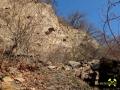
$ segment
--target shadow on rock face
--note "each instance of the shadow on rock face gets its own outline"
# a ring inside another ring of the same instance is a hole
[[[120,88],[120,61],[118,60],[111,59],[107,58],[101,58],[99,72],[99,87],[102,88]]]
[[[45,32],[46,35],[48,35],[52,33],[54,30],[55,32],[54,28],[49,28],[48,31]]]

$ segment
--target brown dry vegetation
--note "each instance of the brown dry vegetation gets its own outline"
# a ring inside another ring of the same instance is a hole
[[[84,68],[88,67],[92,71],[90,66],[87,65],[89,61],[93,60],[95,64],[94,59],[98,59],[108,51],[109,55],[113,57],[120,56],[119,51],[117,51],[117,44],[115,49],[109,51],[109,48],[104,47],[100,46],[97,42],[92,36],[92,33],[95,38],[99,36],[101,41],[105,43],[105,36],[103,39],[103,34],[98,31],[94,30],[88,33],[86,29],[88,28],[88,27],[84,20],[82,15],[79,13],[73,13],[73,15],[69,17],[71,21],[66,21],[64,18],[56,17],[55,13],[49,4],[54,3],[50,0],[6,0],[7,4],[5,8],[1,7],[5,5],[2,2],[0,9],[0,34],[1,32],[0,44],[0,89],[5,90],[93,90],[95,87],[91,87],[80,79],[80,75],[76,76],[76,68],[71,67],[68,64],[69,61],[74,61],[80,63],[84,60],[86,66]],[[19,88],[17,89],[6,89],[7,85],[12,88]],[[8,81],[10,78],[10,82],[6,82],[6,77]],[[77,70],[81,73],[82,71]],[[75,22],[78,20],[77,24]],[[91,30],[91,27],[88,29]],[[82,66],[77,69],[79,69],[83,66]]]
[[[59,20],[61,22],[58,22],[58,20],[54,13],[51,8],[51,6],[44,3],[39,3],[34,0],[5,0],[8,2],[3,2],[1,5],[0,10],[0,30],[3,41],[3,43],[1,39],[0,56],[0,89],[5,90],[59,90],[80,90],[84,89],[85,90],[92,89],[90,86],[75,76],[75,70],[71,69],[67,71],[65,67],[67,66],[68,61],[72,60],[76,61],[93,59],[95,51],[98,47],[99,45],[83,31],[79,31],[72,28],[71,26],[63,24],[65,22]],[[29,8],[27,7],[32,6],[33,11],[29,12]],[[3,7],[5,3],[6,7],[4,9],[2,6],[3,3]],[[50,11],[46,13],[46,11]],[[35,14],[34,12],[35,9]],[[89,44],[90,46],[87,45]],[[31,54],[32,51],[32,56]]]

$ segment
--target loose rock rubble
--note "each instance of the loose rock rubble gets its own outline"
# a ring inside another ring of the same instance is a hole
[[[14,79],[10,78],[12,77],[7,76],[3,78],[3,80],[1,88],[3,90],[20,90],[20,89],[15,83]]]
[[[52,64],[54,63],[52,63],[48,65],[43,65],[37,61],[37,63],[33,62],[35,63],[29,63],[29,68],[28,67],[28,63],[26,63],[26,60],[28,61],[28,59],[25,59],[26,58],[15,61],[9,60],[4,60],[4,62],[0,63],[1,67],[2,65],[1,71],[5,71],[3,72],[0,72],[1,79],[0,83],[1,83],[0,89],[3,90],[59,90],[81,90],[81,88],[86,88],[83,90],[87,90],[87,89],[91,90],[91,87],[81,80],[76,77],[74,73],[75,72],[74,69],[76,69],[71,67],[71,66],[61,63]],[[36,67],[39,67],[37,68],[33,68],[32,65],[35,64]],[[21,67],[21,62],[24,62],[24,65],[22,66]],[[32,67],[32,71],[30,68],[30,67]],[[7,70],[9,71],[6,72],[6,70]]]
[[[82,65],[78,62],[73,61],[69,61],[69,65],[73,68],[81,67],[79,66]]]
[[[78,77],[84,81],[85,81],[90,84],[92,83],[93,84],[98,84],[99,76],[99,70],[98,72],[100,65],[100,64],[99,60],[91,60],[91,61],[84,63],[80,64],[79,62],[71,61],[70,61],[68,65],[70,64],[70,65],[73,69],[75,73],[75,76]]]

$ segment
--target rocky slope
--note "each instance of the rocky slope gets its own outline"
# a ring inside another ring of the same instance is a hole
[[[41,59],[48,59],[53,58],[62,60],[60,61],[64,60],[64,59],[66,55],[64,54],[67,54],[72,57],[71,53],[73,50],[75,48],[81,45],[82,44],[90,44],[88,45],[95,49],[99,46],[94,39],[91,39],[86,33],[81,30],[82,31],[74,30],[72,27],[63,25],[62,23],[59,23],[59,21],[52,8],[50,5],[43,3],[36,3],[31,0],[17,0],[19,1],[13,0],[1,0],[0,6],[1,10],[0,24],[1,26],[0,31],[1,35],[0,36],[3,40],[4,44],[3,46],[5,46],[4,49],[13,48],[10,50],[16,54],[25,54],[29,53],[30,55],[34,55],[39,54],[41,57]],[[55,57],[55,55],[58,56],[60,57]],[[83,50],[81,49],[81,51],[85,51]]]
[[[75,70],[68,66],[61,63],[61,64],[59,63],[56,65],[53,64],[44,66],[44,65],[37,61],[29,60],[26,59],[28,58],[23,58],[15,60],[5,59],[4,60],[1,64],[0,79],[0,89],[3,90],[92,90],[92,88],[87,84],[78,78],[75,74]]]
[[[89,59],[93,59],[95,54],[96,54],[96,51],[99,47],[98,43],[93,39],[85,32],[83,30],[79,30],[79,31],[69,26],[59,22],[59,20],[55,14],[51,6],[47,4],[43,3],[38,3],[33,0],[0,0],[0,42],[0,47],[1,59],[0,63],[1,89],[4,90],[59,90],[81,90],[85,88],[84,90],[88,90],[88,88],[91,89],[86,83],[82,82],[79,78],[80,73],[78,71],[77,78],[76,75],[76,63],[79,69],[81,65],[80,62],[81,60],[86,61],[84,60],[88,61]],[[74,61],[78,61],[79,62],[74,62]],[[9,58],[7,57],[5,56],[9,56]]]

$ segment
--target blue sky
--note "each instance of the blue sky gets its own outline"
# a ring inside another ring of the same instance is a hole
[[[57,0],[57,8],[59,12],[58,14],[61,16],[64,16],[65,17],[71,14],[72,12],[79,11],[86,15],[86,18],[87,22],[93,24],[96,28],[101,29],[102,29],[103,25],[103,18],[104,20],[103,15],[105,12],[105,10],[104,10],[106,6],[106,1],[108,0]],[[117,30],[114,30],[115,34]],[[118,12],[119,10],[120,8],[118,8]],[[114,27],[117,27],[115,25],[114,25]],[[115,29],[117,28],[115,28],[113,28]]]
[[[58,0],[57,3],[58,1],[58,6],[59,14],[63,16],[66,16],[72,13],[72,12],[79,11],[86,15],[86,18],[88,21],[89,22],[96,25],[98,27],[100,27],[100,24],[102,20],[101,16],[102,18],[102,9],[104,5],[105,7],[105,1],[107,0]]]

